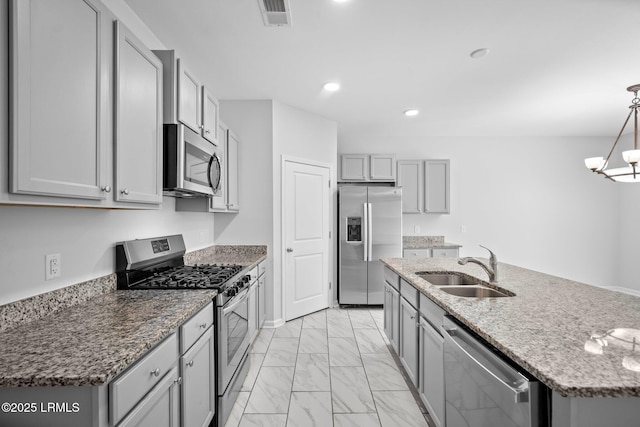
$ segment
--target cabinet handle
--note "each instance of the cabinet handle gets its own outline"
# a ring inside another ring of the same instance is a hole
[[[206,329],[207,325],[206,321],[205,323],[200,324],[199,327],[203,329]]]
[[[178,377],[175,381],[174,379],[174,383],[176,383],[180,385],[182,384],[182,377]]]
[[[101,189],[102,191],[107,193],[111,192],[111,187],[108,185],[101,187]]]
[[[154,370],[150,371],[150,374],[156,376],[157,378],[160,374],[160,370],[161,369],[157,368]]]
[[[190,367],[193,367],[194,363],[193,359],[192,361],[191,359],[186,365]]]
[[[207,134],[210,134],[211,132],[211,131],[207,129],[206,131],[205,129],[205,133]]]
[[[415,319],[415,315],[410,315],[410,319],[412,320]]]
[[[129,192],[128,188],[123,188],[125,189],[121,190],[121,194],[126,195],[130,194],[129,193]]]

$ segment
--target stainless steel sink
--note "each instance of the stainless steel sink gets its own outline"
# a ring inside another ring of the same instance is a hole
[[[445,292],[456,296],[467,297],[484,298],[491,297],[506,297],[511,296],[504,293],[491,288],[488,288],[480,286],[444,286],[439,289]]]
[[[480,280],[468,275],[460,273],[459,274],[447,273],[416,272],[416,274],[433,285],[438,286],[462,286],[477,285],[481,284],[481,280]]]

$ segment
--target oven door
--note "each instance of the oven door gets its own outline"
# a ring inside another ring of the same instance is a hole
[[[219,351],[218,356],[218,394],[222,395],[227,387],[239,365],[249,346],[248,302],[247,299],[248,290],[246,288],[229,301],[222,307],[217,308],[218,347]]]
[[[165,157],[165,170],[164,189],[166,194],[181,196],[213,195],[220,183],[221,173],[220,161],[215,152],[215,147],[199,135],[183,125],[167,124],[164,129]]]

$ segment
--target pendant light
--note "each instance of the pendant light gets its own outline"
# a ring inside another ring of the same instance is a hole
[[[628,91],[634,93],[634,97],[632,103],[629,107],[630,111],[606,159],[602,157],[595,157],[584,159],[587,168],[596,173],[603,175],[607,178],[619,182],[640,182],[640,151],[638,148],[638,109],[640,109],[640,98],[637,97],[640,90],[640,83],[627,88]],[[624,167],[611,169],[607,169],[609,160],[629,121],[632,115],[634,116],[634,149],[622,152],[622,156],[624,160],[629,165]]]

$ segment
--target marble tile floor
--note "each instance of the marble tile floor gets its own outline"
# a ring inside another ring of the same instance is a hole
[[[239,396],[225,427],[263,426],[268,427],[326,427],[330,426],[387,427],[428,427],[428,415],[416,398],[415,388],[409,386],[392,353],[383,330],[383,312],[381,308],[330,308],[291,321],[276,329],[263,329],[252,346],[249,356],[250,369]]]

